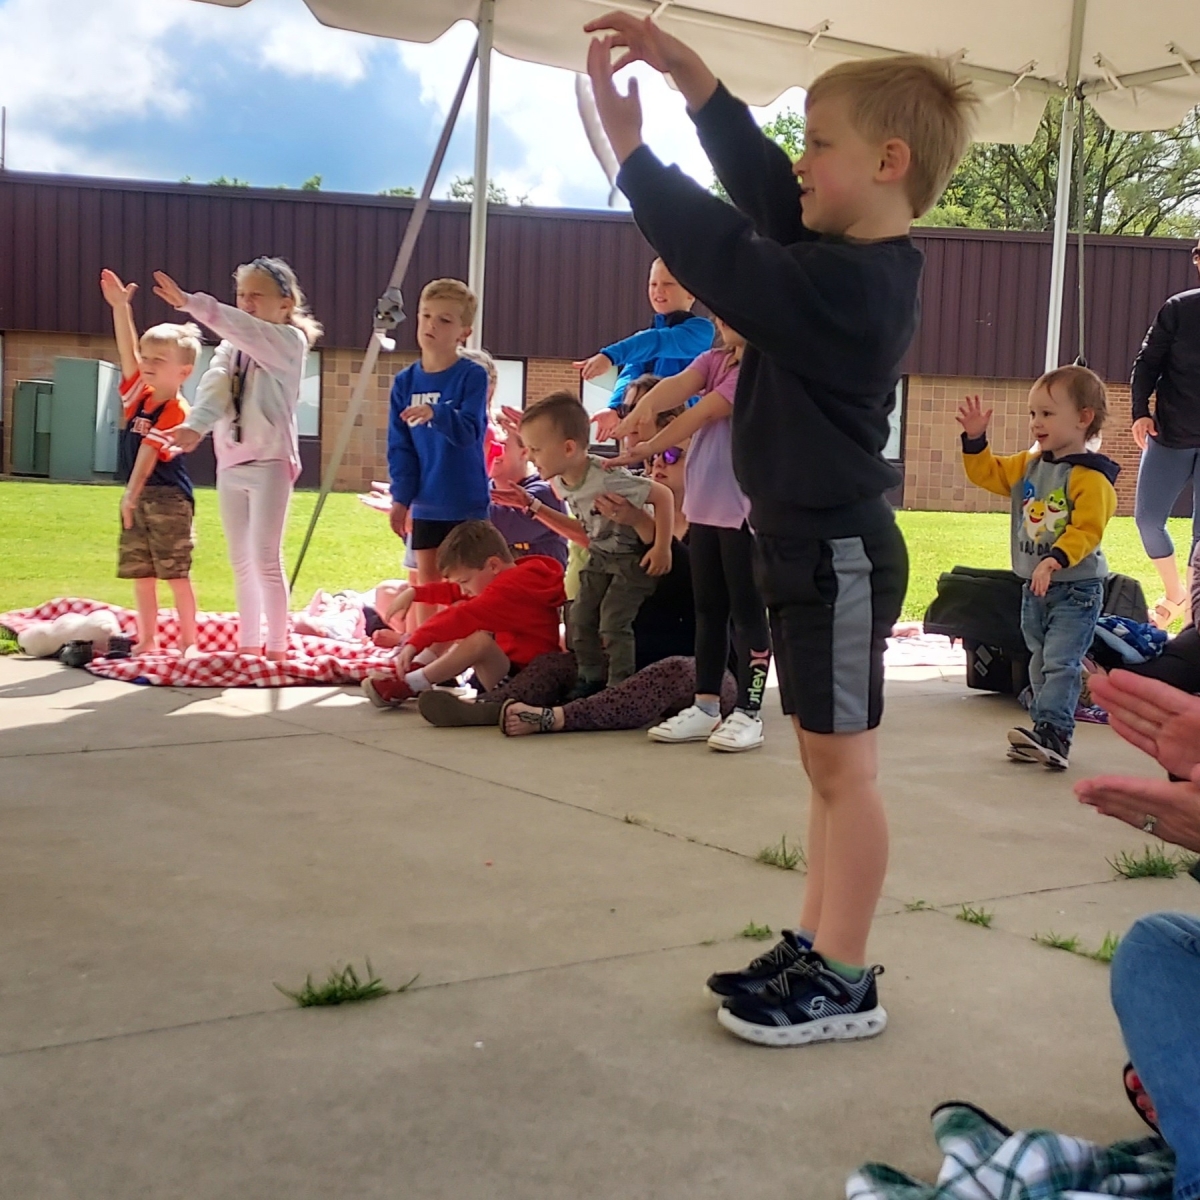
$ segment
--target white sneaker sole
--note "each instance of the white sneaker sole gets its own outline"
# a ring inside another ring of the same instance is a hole
[[[707,742],[720,723],[716,721],[709,732],[683,736],[672,735],[668,732],[661,731],[659,727],[651,728],[648,732],[648,738],[652,741],[664,744],[683,744],[703,741]]]
[[[749,743],[730,743],[716,740],[714,735],[707,739],[707,743],[710,749],[721,752],[736,753],[761,748],[766,738],[760,736],[756,741]]]
[[[794,1026],[760,1025],[742,1020],[723,1007],[718,1012],[718,1021],[726,1029],[743,1040],[773,1048],[812,1044],[817,1042],[860,1040],[878,1036],[887,1026],[887,1013],[881,1005],[868,1012],[835,1016]]]

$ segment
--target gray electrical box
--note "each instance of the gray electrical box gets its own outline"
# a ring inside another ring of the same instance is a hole
[[[121,412],[118,391],[119,369],[111,363],[90,359],[56,358],[53,401],[51,407],[49,474],[52,479],[86,481],[113,477],[117,467],[117,451]]]
[[[45,477],[49,475],[51,412],[54,384],[48,380],[17,381],[15,386],[11,448],[12,469],[15,474]]]

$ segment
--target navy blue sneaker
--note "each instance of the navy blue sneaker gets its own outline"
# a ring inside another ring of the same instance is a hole
[[[755,959],[743,970],[716,973],[710,976],[706,983],[705,994],[719,1001],[734,997],[755,997],[761,994],[768,983],[811,950],[811,943],[794,930],[783,930],[781,940],[770,950]]]
[[[878,1000],[875,978],[884,970],[879,966],[868,966],[859,980],[851,983],[828,967],[818,953],[810,950],[767,984],[760,995],[753,997],[732,997],[725,1000],[717,1015],[721,1025],[742,1039],[771,1047],[800,1045],[831,1040],[854,1040],[876,1036],[885,1029],[888,1016]]]

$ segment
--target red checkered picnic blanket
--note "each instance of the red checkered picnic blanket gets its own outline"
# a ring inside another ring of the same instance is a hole
[[[332,685],[360,683],[370,672],[391,669],[392,652],[380,649],[368,642],[354,643],[290,633],[287,659],[281,663],[237,651],[237,613],[197,613],[197,647],[200,653],[188,659],[169,649],[125,659],[94,659],[86,668],[95,675],[122,681],[181,687],[277,687],[301,685]],[[34,622],[51,621],[67,613],[85,614],[107,609],[116,615],[124,635],[136,636],[136,612],[88,599],[59,598],[37,607],[0,614],[0,624],[18,633]],[[176,610],[159,609],[157,633],[160,646],[171,647],[179,636]]]

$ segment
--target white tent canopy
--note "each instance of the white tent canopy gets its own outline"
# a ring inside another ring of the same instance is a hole
[[[1049,98],[1064,96],[1045,361],[1048,369],[1058,364],[1071,169],[1078,104],[1088,102],[1111,128],[1126,131],[1170,129],[1200,102],[1200,0],[867,0],[525,0],[304,0],[317,19],[328,26],[409,41],[431,42],[462,19],[479,25],[479,94],[470,280],[482,300],[486,229],[488,65],[492,48],[518,59],[582,72],[588,41],[582,25],[613,8],[650,16],[697,50],[732,91],[754,105],[769,104],[791,86],[805,86],[836,62],[907,52],[949,57],[962,75],[973,80],[982,101],[974,137],[979,141],[1028,142],[1034,137]],[[250,0],[205,0],[238,8]]]

